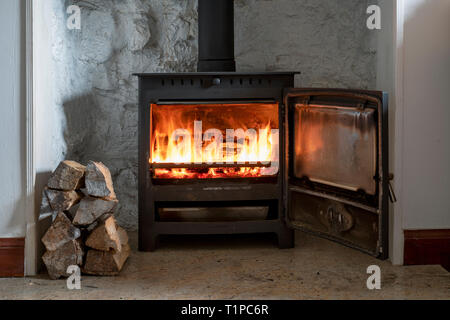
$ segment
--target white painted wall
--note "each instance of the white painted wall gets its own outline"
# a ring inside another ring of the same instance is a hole
[[[15,0],[1,0],[0,5],[0,41],[1,45],[0,54],[0,108],[1,112],[0,121],[0,238],[17,237],[25,237],[25,105],[25,37],[24,2]]]
[[[450,0],[378,0],[382,10],[382,29],[378,34],[377,57],[377,86],[379,90],[389,91],[390,97],[389,105],[390,147],[390,171],[395,174],[394,187],[399,201],[390,207],[390,260],[395,264],[403,264],[403,229],[431,229],[450,228],[450,100]]]
[[[378,31],[377,48],[377,89],[389,92],[389,99],[390,171],[396,175],[393,183],[399,202],[390,205],[390,259],[395,264],[403,264],[403,229],[431,229],[450,228],[450,35],[450,0],[378,0],[382,13],[382,29]]]
[[[450,33],[450,0],[405,0],[404,5],[403,71],[403,117],[402,126],[403,146],[402,155],[403,159],[402,174],[403,229],[433,229],[450,228]]]
[[[55,61],[60,61],[65,62],[65,53],[58,49],[62,45],[53,38],[55,33],[63,31],[65,26],[58,21],[60,16],[57,10],[63,11],[63,3],[59,1],[60,5],[57,8],[54,1],[36,1],[34,4],[34,45],[33,49],[34,53],[34,68],[35,86],[34,90],[35,104],[35,112],[36,116],[35,123],[36,128],[35,137],[35,164],[37,176],[36,182],[38,194],[46,183],[49,173],[53,171],[59,163],[64,157],[65,148],[64,135],[65,117],[58,103],[61,98],[59,92],[55,89],[55,84],[58,80],[62,82],[69,77],[65,74],[56,73],[55,68]],[[67,70],[59,70],[63,73]]]

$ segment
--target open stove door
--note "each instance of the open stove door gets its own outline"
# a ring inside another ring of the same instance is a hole
[[[387,93],[371,91],[332,89],[286,89],[284,99],[284,122],[285,138],[284,151],[286,155],[285,172],[286,215],[287,223],[290,227],[318,235],[360,250],[382,259],[388,258],[388,194],[389,190],[388,157],[388,140]]]

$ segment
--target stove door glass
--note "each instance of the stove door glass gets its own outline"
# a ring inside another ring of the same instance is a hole
[[[369,194],[374,195],[376,191],[376,183],[375,178],[377,170],[377,135],[376,110],[370,108],[362,109],[330,105],[321,105],[297,103],[295,107],[294,124],[294,170],[295,176],[299,178],[306,177],[311,181],[354,191],[362,190]]]

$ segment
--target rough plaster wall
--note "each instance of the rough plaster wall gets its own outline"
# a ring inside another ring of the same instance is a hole
[[[120,224],[130,229],[137,228],[137,81],[131,74],[135,72],[174,72],[195,71],[197,56],[197,1],[193,0],[109,0],[67,1],[53,0],[57,17],[55,26],[58,30],[55,35],[53,53],[56,66],[59,75],[56,79],[55,90],[66,116],[65,139],[67,150],[65,157],[85,162],[90,159],[104,162],[111,169],[120,204],[117,215]],[[303,72],[300,84],[306,86],[369,87],[375,84],[375,53],[371,36],[365,28],[365,18],[366,0],[236,0],[236,53],[239,70],[298,70]],[[65,28],[65,8],[71,4],[78,4],[82,11],[82,27],[80,31]]]
[[[376,81],[376,31],[369,31],[366,26],[366,11],[369,4],[377,4],[378,1],[352,0],[235,0],[236,8],[235,12],[236,26],[236,58],[239,68],[244,71],[252,70],[267,71],[299,71],[303,74],[297,78],[296,86],[311,87],[321,87],[374,88]]]

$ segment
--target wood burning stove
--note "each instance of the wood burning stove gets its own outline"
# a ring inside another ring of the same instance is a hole
[[[295,72],[238,73],[234,72],[234,48],[230,43],[233,33],[232,26],[233,2],[229,0],[199,0],[199,70],[204,72],[190,73],[139,74],[139,230],[139,249],[145,251],[155,250],[159,234],[208,234],[277,233],[280,249],[294,246],[293,229],[299,229],[331,239],[381,258],[387,258],[388,172],[387,97],[384,93],[372,91],[332,89],[293,89]],[[212,30],[223,36],[216,38]]]
[[[280,248],[293,247],[293,232],[284,221],[283,174],[285,170],[281,155],[284,142],[282,126],[284,122],[283,89],[294,85],[294,73],[254,73],[217,72],[211,73],[153,74],[139,74],[140,105],[139,112],[139,208],[140,250],[154,250],[159,234],[193,234],[274,233],[278,235]],[[208,216],[203,208],[212,208]]]

